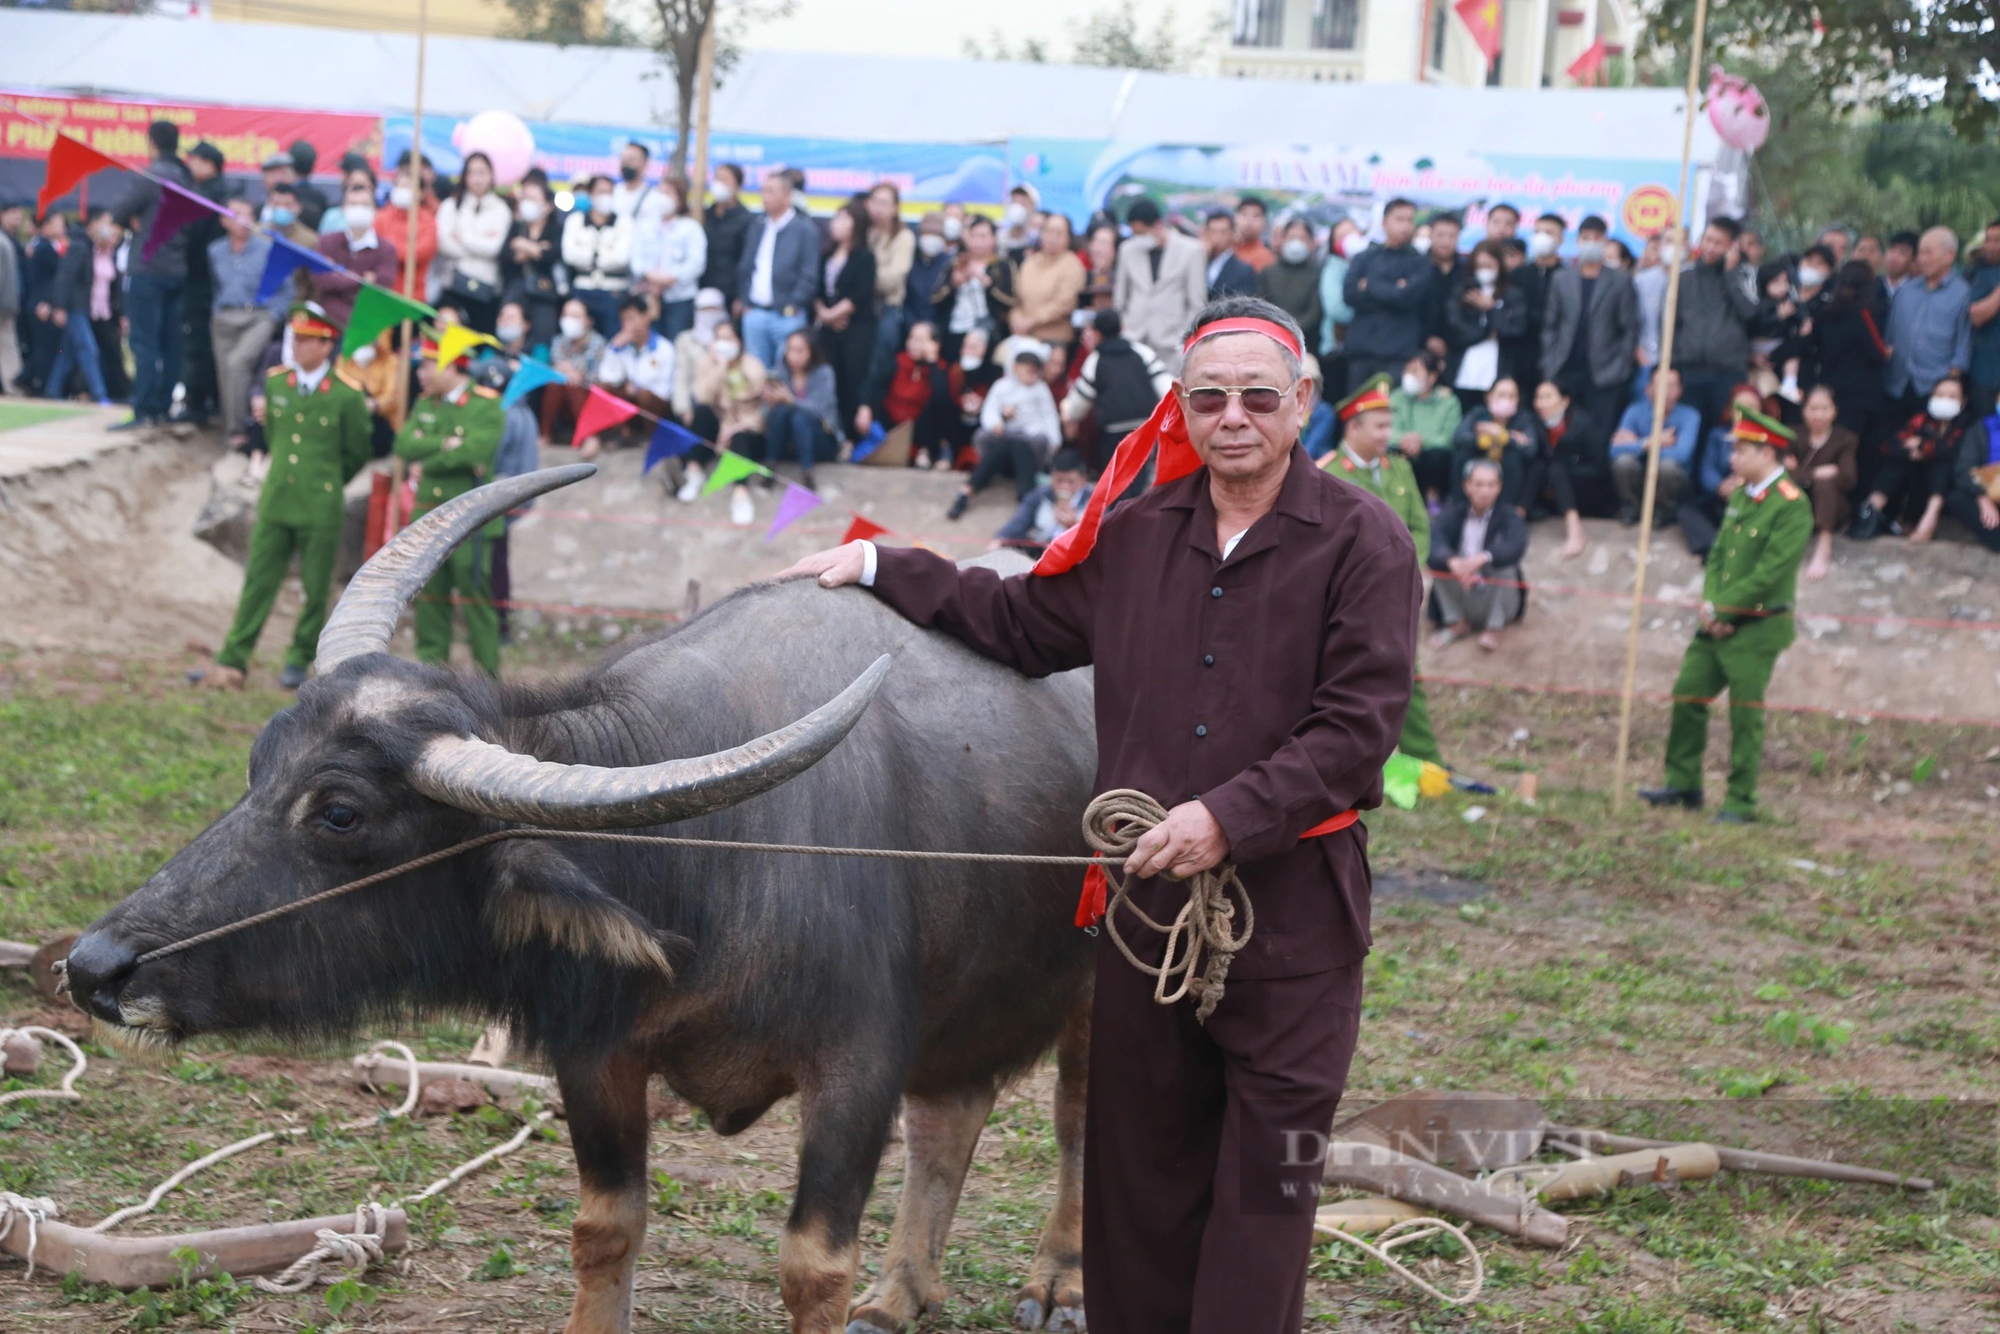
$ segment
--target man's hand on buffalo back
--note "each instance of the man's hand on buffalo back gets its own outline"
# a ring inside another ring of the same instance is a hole
[[[779,574],[781,580],[803,575],[814,575],[822,587],[834,588],[860,581],[864,567],[864,544],[858,540],[808,556]]]
[[[1146,877],[1164,874],[1175,879],[1184,879],[1220,864],[1227,857],[1229,846],[1226,835],[1207,807],[1198,801],[1190,801],[1171,809],[1164,820],[1142,836],[1123,867],[1127,874]]]

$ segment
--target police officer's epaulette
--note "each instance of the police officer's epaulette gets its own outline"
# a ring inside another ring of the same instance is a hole
[[[500,391],[481,385],[474,385],[471,392],[486,399],[498,399],[502,396]]]
[[[1782,498],[1788,501],[1796,501],[1802,498],[1803,493],[1789,478],[1781,478],[1776,484],[1776,488]]]
[[[267,380],[274,377],[287,376],[291,373],[290,368],[281,363],[272,367],[267,373]]]

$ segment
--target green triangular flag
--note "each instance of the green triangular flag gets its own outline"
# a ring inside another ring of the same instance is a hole
[[[1413,809],[1418,801],[1423,762],[1396,750],[1384,765],[1383,776],[1385,797],[1401,809]]]
[[[433,308],[371,283],[364,283],[356,293],[351,318],[341,345],[341,354],[346,357],[359,347],[373,342],[382,332],[407,319],[418,322],[434,319],[437,313]]]
[[[725,450],[719,454],[714,470],[704,486],[702,494],[708,495],[730,484],[744,480],[753,475],[768,473],[768,469],[740,454]]]

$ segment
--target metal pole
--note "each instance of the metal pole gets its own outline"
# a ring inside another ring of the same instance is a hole
[[[716,53],[716,5],[712,3],[698,50],[693,156],[693,168],[689,184],[689,194],[693,213],[698,221],[705,221],[706,215],[711,102]]]
[[[1637,566],[1633,588],[1614,775],[1613,809],[1622,809],[1625,798],[1631,719],[1662,433],[1666,414],[1665,377],[1671,368],[1681,271],[1688,257],[1677,243],[1662,315],[1661,355],[1653,377],[1653,419],[1646,447],[1646,468],[1641,508]],[[1679,203],[1673,225],[1689,231],[1689,211],[1692,192],[1691,145],[1698,104],[1698,80],[1704,43],[1707,0],[1697,0],[1688,69]]]
[[[422,163],[422,136],[428,0],[419,0],[418,14],[416,75],[410,154],[412,184],[404,260],[404,295],[415,300],[420,213],[423,196]],[[409,408],[408,395],[414,327],[411,319],[402,320],[394,386],[397,425],[406,420]],[[399,506],[404,482],[403,460],[392,456],[391,471],[392,487],[384,525],[384,541],[393,536],[400,526]]]

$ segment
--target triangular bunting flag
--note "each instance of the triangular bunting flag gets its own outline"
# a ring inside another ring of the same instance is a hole
[[[619,398],[594,385],[589,388],[586,401],[578,414],[572,440],[578,445],[589,438],[628,420],[639,412],[636,405]]]
[[[443,330],[438,339],[438,364],[448,366],[460,359],[474,346],[489,345],[498,348],[500,343],[494,336],[479,332],[465,325],[454,325]]]
[[[433,308],[371,283],[363,283],[356,294],[352,313],[341,348],[342,356],[350,356],[354,349],[373,342],[381,333],[406,319],[419,322],[436,317],[436,312]]]
[[[1609,52],[1604,40],[1600,35],[1567,67],[1565,73],[1574,83],[1595,86],[1597,74],[1606,62]]]
[[[502,408],[511,408],[528,394],[544,386],[563,383],[566,377],[546,363],[529,358],[522,358],[510,378],[502,399]]]
[[[67,135],[57,134],[47,159],[44,184],[37,195],[37,214],[45,214],[52,203],[68,193],[75,185],[93,172],[120,168],[121,164],[106,155]]]
[[[153,222],[142,245],[142,259],[150,261],[161,247],[190,223],[208,214],[226,214],[226,210],[193,191],[172,182],[160,182],[161,196]]]
[[[888,529],[856,513],[852,515],[852,521],[841,540],[842,544],[858,540],[872,539],[877,536],[889,534]]]
[[[319,272],[334,272],[339,267],[334,261],[316,251],[305,248],[280,235],[269,234],[273,243],[260,282],[256,297],[259,304],[270,301],[287,283],[300,266]]]
[[[770,541],[783,529],[824,503],[819,495],[805,487],[787,482],[784,495],[781,499],[765,540]]]
[[[686,453],[695,447],[705,443],[700,436],[670,420],[662,419],[657,424],[649,444],[642,469],[642,474],[666,459]]]
[[[750,476],[768,473],[768,469],[740,454],[725,450],[719,454],[715,467],[702,490],[702,495],[708,495],[728,485],[745,480]]]

